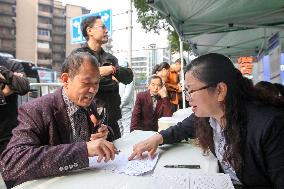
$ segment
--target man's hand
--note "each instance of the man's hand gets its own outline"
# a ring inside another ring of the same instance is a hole
[[[167,97],[167,91],[165,86],[163,86],[158,92],[158,93],[161,97],[162,98]]]
[[[12,74],[20,77],[24,77],[24,74],[23,73],[15,72]]]
[[[132,154],[130,155],[128,159],[129,161],[132,160],[137,156],[139,160],[143,159],[143,155],[142,157],[143,152],[148,151],[148,154],[152,159],[157,149],[158,145],[163,143],[163,140],[162,135],[158,134],[155,134],[149,138],[134,145]]]
[[[106,125],[102,124],[101,124],[100,128],[96,131],[98,132],[94,134],[91,134],[90,140],[95,140],[101,138],[106,139],[108,135],[109,131]],[[90,118],[93,123],[95,127],[97,123],[98,122],[95,116],[92,114],[90,117]]]
[[[97,133],[93,134],[91,134],[90,140],[95,140],[100,138],[107,139],[107,138],[109,131],[106,125],[102,124],[98,130]]]
[[[112,74],[113,70],[113,66],[101,66],[103,67],[99,67],[100,75],[103,76],[107,76]]]
[[[2,89],[2,91],[4,95],[4,96],[8,96],[12,94],[13,94],[14,91],[12,90],[11,89],[8,85],[5,85],[4,89]]]
[[[178,83],[177,87],[178,85],[178,91],[179,93],[182,92],[182,87],[181,83]]]
[[[100,162],[104,157],[104,162],[108,162],[110,159],[113,160],[115,156],[115,145],[114,147],[113,143],[109,142],[104,139],[101,138],[101,139],[94,140],[87,142],[86,141],[88,154],[89,157],[98,156],[98,160],[96,161]]]

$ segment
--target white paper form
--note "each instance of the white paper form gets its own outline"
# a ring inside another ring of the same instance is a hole
[[[164,189],[234,189],[234,188],[229,175],[228,174],[218,173],[214,174],[198,173],[194,173],[182,174],[178,172],[178,170],[175,172],[168,172],[165,174],[152,177],[152,179],[147,187],[149,189],[163,188]]]
[[[153,170],[157,162],[159,154],[155,154],[154,158],[152,159],[145,154],[143,154],[143,159],[141,160],[135,159],[131,161],[128,161],[128,156],[122,153],[118,153],[120,154],[116,155],[114,160],[106,163],[102,161],[103,162],[98,163],[97,161],[97,157],[90,157],[89,160],[89,167],[92,168],[105,170],[109,170],[113,172],[127,174],[127,175],[136,176],[143,175],[143,174]]]
[[[232,182],[229,175],[228,174],[218,173],[219,174],[214,174],[208,175],[210,174],[195,175],[191,175],[190,178],[190,189],[234,189]]]

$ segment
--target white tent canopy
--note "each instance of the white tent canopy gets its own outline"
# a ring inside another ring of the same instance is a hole
[[[238,0],[234,1],[230,0],[148,0],[147,3],[162,14],[167,21],[174,27],[183,42],[188,42],[196,55],[211,52],[218,52],[230,56],[238,56],[251,55],[255,56],[261,51],[266,50],[267,39],[275,32],[280,31],[280,35],[281,37],[284,30],[284,0]]]
[[[157,10],[166,19],[179,35],[180,39],[181,52],[183,53],[182,42],[188,42],[195,55],[205,54],[211,52],[216,52],[233,58],[241,56],[254,56],[256,57],[261,54],[265,54],[267,51],[268,38],[277,32],[280,32],[280,37],[284,37],[284,0],[146,0],[149,6],[150,6]],[[183,96],[184,105],[185,103],[184,94]],[[284,44],[281,45],[283,51]]]

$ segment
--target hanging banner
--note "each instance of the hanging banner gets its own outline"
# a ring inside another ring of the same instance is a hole
[[[269,38],[268,43],[268,53],[269,57],[270,73],[270,82],[280,82],[280,71],[281,53],[281,49],[280,36],[279,32],[278,32]]]
[[[243,75],[249,78],[249,79],[253,79],[252,72],[254,65],[253,66],[254,58],[252,57],[239,57],[238,60],[239,69]]]

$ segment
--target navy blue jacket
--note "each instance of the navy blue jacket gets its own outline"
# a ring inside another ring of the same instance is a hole
[[[284,113],[283,109],[278,109],[271,107],[264,106],[260,107],[251,105],[247,107],[248,121],[245,129],[241,132],[242,164],[240,170],[236,172],[238,178],[243,183],[245,187],[254,188],[284,188],[284,117]],[[191,138],[195,138],[195,132],[194,121],[195,115],[192,115],[174,126],[160,132],[163,137],[163,140],[165,144],[177,143],[184,139]],[[211,153],[215,154],[214,148]]]

